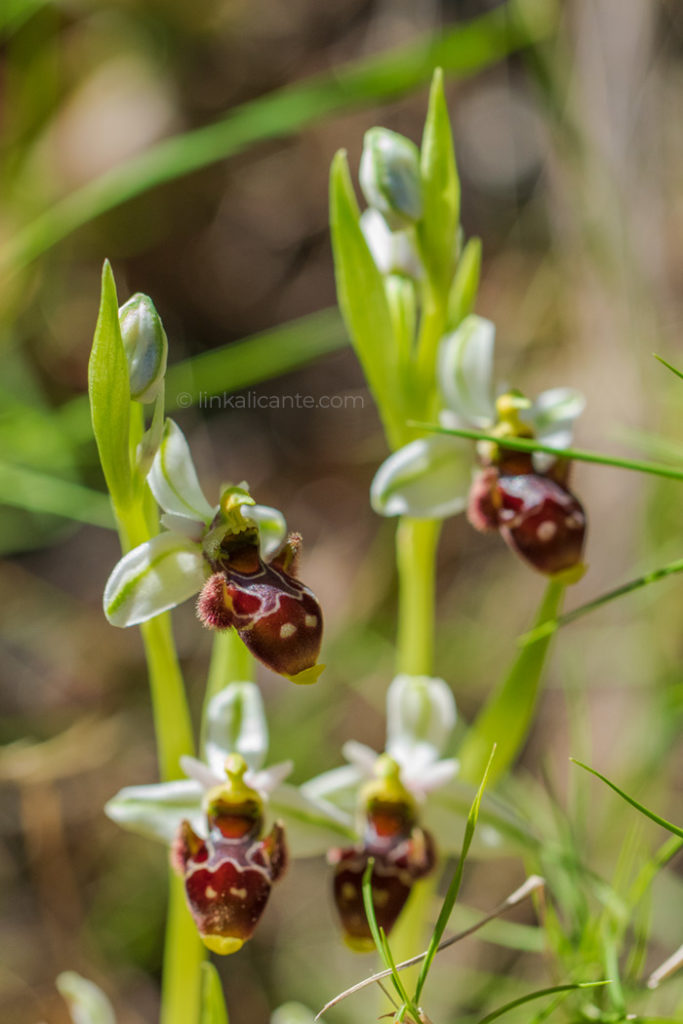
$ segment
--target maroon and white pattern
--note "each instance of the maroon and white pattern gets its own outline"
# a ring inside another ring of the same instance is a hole
[[[209,815],[209,838],[198,837],[187,820],[182,822],[171,850],[171,860],[174,867],[184,878],[187,902],[202,939],[212,951],[223,954],[235,952],[251,937],[262,915],[269,898],[272,886],[284,873],[288,858],[283,828],[277,822],[266,837],[259,839],[262,823],[261,815],[252,808],[232,808],[223,815]]]
[[[268,563],[261,559],[257,543],[233,543],[212,566],[215,570],[204,586],[197,604],[198,617],[210,628],[223,629],[234,627],[253,655],[274,671],[291,678],[307,673],[316,666],[322,638],[322,611],[314,594],[292,574],[300,539],[293,535],[283,550]]]
[[[559,462],[544,474],[535,471],[530,457],[524,453],[507,453],[497,466],[486,466],[477,474],[470,492],[468,508],[469,522],[480,531],[498,530],[508,546],[536,570],[547,575],[554,575],[581,565],[586,531],[586,516],[582,505],[566,485],[567,465]]]
[[[334,866],[333,889],[334,899],[347,944],[358,952],[375,949],[363,902],[362,881],[369,859],[374,858],[371,880],[374,910],[378,925],[389,935],[405,904],[415,881],[427,875],[435,865],[436,857],[434,841],[429,833],[418,826],[412,807],[407,803],[373,801],[366,813],[365,828],[362,842],[354,847],[330,850],[327,860]]]

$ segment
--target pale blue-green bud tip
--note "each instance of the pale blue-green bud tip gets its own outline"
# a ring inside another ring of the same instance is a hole
[[[365,133],[364,146],[359,169],[359,181],[368,204],[382,213],[391,229],[397,229],[417,222],[422,216],[422,194],[419,153],[414,143],[404,136],[383,128],[372,128]]]
[[[129,368],[131,398],[144,403],[149,403],[155,400],[163,384],[167,362],[168,340],[160,318],[151,299],[144,294],[136,293],[119,309],[119,320],[124,347]]]

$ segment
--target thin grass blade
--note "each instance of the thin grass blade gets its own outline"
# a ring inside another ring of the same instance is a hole
[[[614,791],[624,800],[651,820],[678,837],[683,838],[683,829],[664,818],[651,811],[626,793],[606,777],[596,770],[573,758],[569,758],[572,762],[601,780]]]

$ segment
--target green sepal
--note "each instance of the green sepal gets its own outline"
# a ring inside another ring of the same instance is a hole
[[[113,273],[109,262],[105,261],[102,272],[101,301],[88,368],[88,385],[93,429],[105,479],[114,504],[118,508],[123,508],[129,503],[131,491],[131,469],[129,449],[130,419],[130,390],[128,366],[120,330],[116,289]]]
[[[330,211],[332,244],[334,256],[337,293],[344,321],[376,402],[392,447],[397,446],[399,427],[391,415],[396,406],[397,387],[396,351],[390,310],[385,291],[384,280],[374,261],[360,226],[360,214],[352,184],[345,151],[340,150],[332,161],[330,184]]]
[[[460,185],[456,165],[450,122],[443,87],[443,71],[437,67],[433,76],[421,150],[421,172],[423,187],[423,216],[417,227],[421,256],[433,285],[439,294],[447,293],[454,272],[456,256],[456,242],[460,210]]]
[[[453,330],[474,310],[480,278],[482,255],[482,246],[481,239],[473,237],[468,240],[459,259],[449,295],[447,324],[448,330]]]

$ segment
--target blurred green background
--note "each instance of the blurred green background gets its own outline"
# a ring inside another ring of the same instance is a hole
[[[101,611],[102,587],[119,553],[83,397],[103,258],[112,259],[121,301],[137,290],[152,295],[170,338],[169,405],[189,439],[208,495],[224,481],[247,479],[259,502],[278,505],[305,539],[302,574],[326,609],[325,672],[316,688],[296,690],[262,670],[274,761],[297,753],[296,782],[339,763],[346,738],[382,746],[384,693],[392,675],[395,598],[393,524],[373,517],[366,498],[370,479],[386,453],[380,427],[337,313],[327,225],[327,173],[334,151],[344,145],[356,169],[365,129],[379,123],[419,140],[432,68],[443,65],[462,183],[464,230],[484,239],[483,281],[477,311],[498,324],[499,378],[533,393],[556,384],[577,385],[589,399],[577,436],[578,446],[681,460],[681,384],[651,357],[654,350],[680,366],[683,316],[683,8],[678,0],[422,0],[193,0],[5,0],[0,7],[0,570],[0,742],[0,1017],[9,1024],[62,1023],[69,1019],[53,984],[58,971],[75,968],[109,992],[122,1024],[156,1021],[165,893],[164,852],[108,823],[101,806],[119,787],[157,778],[152,728],[140,637],[108,626]],[[629,877],[665,836],[568,763],[570,753],[592,763],[660,813],[681,821],[681,583],[674,578],[570,626],[557,639],[537,722],[512,789],[542,834],[609,880]],[[495,538],[476,535],[462,518],[446,523],[440,555],[437,670],[452,685],[461,715],[470,721],[514,653],[517,635],[527,628],[543,587]],[[232,1024],[266,1024],[274,1007],[290,998],[318,1006],[370,970],[371,961],[344,950],[335,931],[326,867],[320,862],[297,862],[277,892],[253,943],[221,965]],[[681,554],[679,484],[581,464],[574,481],[589,514],[588,574],[568,599],[571,607]],[[503,945],[475,940],[436,961],[428,1006],[436,1022],[468,1020],[532,987],[564,981],[583,918],[567,919],[567,959],[552,960],[517,932]],[[642,962],[651,970],[680,943],[683,892],[680,858],[655,883],[651,906],[653,935]],[[489,909],[523,880],[522,860],[504,856],[471,864],[462,894],[465,906]],[[194,710],[201,702],[211,641],[186,605],[173,614]],[[338,1008],[330,1024],[375,1018],[374,994]],[[341,408],[296,408],[296,396],[342,396]],[[650,1004],[670,1015],[683,997],[675,982]],[[223,407],[223,393],[241,395],[240,407]],[[222,397],[207,410],[203,392]],[[528,907],[516,920],[536,923]]]

